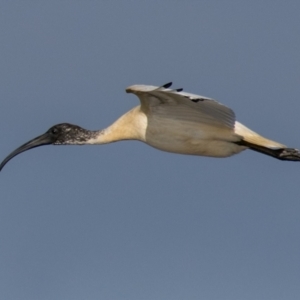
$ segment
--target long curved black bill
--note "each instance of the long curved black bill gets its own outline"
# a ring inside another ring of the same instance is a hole
[[[7,162],[17,155],[21,153],[30,149],[44,145],[47,145],[52,144],[53,141],[50,134],[48,133],[46,133],[42,135],[35,138],[24,144],[15,150],[11,153],[4,159],[0,165],[0,172]]]

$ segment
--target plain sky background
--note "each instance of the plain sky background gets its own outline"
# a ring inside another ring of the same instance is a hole
[[[102,146],[50,146],[34,149],[18,156],[7,164],[0,175],[0,300],[75,300],[80,299],[177,300],[281,300],[300,299],[300,163],[284,162],[250,151],[225,159],[178,155],[159,151],[139,142],[128,141]],[[90,129],[102,129],[139,102],[135,95],[125,94],[125,87],[134,84],[161,85],[170,81],[189,92],[211,97],[234,109],[238,120],[263,135],[293,147],[300,147],[300,1],[54,1],[0,1],[0,138],[0,154],[2,159],[18,146],[43,133],[54,124],[68,122]]]

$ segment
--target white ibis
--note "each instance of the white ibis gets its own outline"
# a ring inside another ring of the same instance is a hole
[[[240,152],[248,148],[281,160],[300,161],[300,151],[293,148],[288,148],[284,145],[261,136],[235,120],[235,114],[231,109],[210,98],[183,92],[182,89],[169,89],[172,83],[168,83],[160,87],[141,85],[134,85],[127,88],[125,92],[136,94],[139,98],[141,104],[122,116],[106,129],[95,131],[86,130],[76,125],[65,123],[55,125],[42,135],[31,140],[15,150],[3,160],[0,166],[0,171],[8,161],[21,152],[43,145],[77,145],[90,144],[94,145],[103,144],[124,140],[138,140],[144,142],[153,147],[164,151],[183,154],[216,157],[227,157]]]

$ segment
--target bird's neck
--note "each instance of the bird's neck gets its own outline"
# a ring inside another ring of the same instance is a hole
[[[98,133],[93,139],[89,140],[88,144],[103,144],[110,143],[122,140],[139,140],[144,141],[146,132],[147,122],[147,118],[143,112],[141,111],[139,106],[134,108],[122,116],[110,126],[104,129],[97,132]]]

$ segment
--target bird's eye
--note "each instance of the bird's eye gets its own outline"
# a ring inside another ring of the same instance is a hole
[[[51,132],[53,134],[57,134],[58,133],[58,129],[57,128],[53,128]]]

